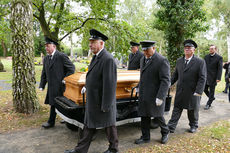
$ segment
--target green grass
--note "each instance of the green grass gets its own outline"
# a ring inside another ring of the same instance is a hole
[[[127,150],[126,153],[172,153],[176,152],[181,153],[181,152],[190,153],[202,153],[217,152],[226,153],[230,152],[230,120],[226,120],[228,121],[220,121],[215,123],[210,126],[204,127],[200,129],[197,133],[193,134],[187,133],[179,135],[170,135],[169,141],[166,145],[158,144],[154,144],[156,145],[149,144],[148,146],[131,149]]]
[[[11,85],[12,81],[12,61],[10,60],[4,59],[6,58],[1,58],[1,60],[4,66],[4,70],[5,68],[6,72],[0,72],[0,80],[6,80],[6,83],[10,83]],[[35,74],[36,82],[40,82],[40,79],[43,66],[41,65],[35,65]],[[82,63],[76,62],[74,63],[76,70],[76,72],[79,72],[82,67],[87,67],[87,65]]]

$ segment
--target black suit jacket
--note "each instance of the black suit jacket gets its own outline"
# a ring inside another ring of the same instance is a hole
[[[221,56],[217,54],[216,54],[213,56],[212,57],[209,53],[208,55],[206,55],[204,59],[206,63],[207,69],[207,80],[206,84],[211,85],[217,85],[216,80],[221,80],[222,70],[223,60]]]
[[[140,60],[144,55],[142,52],[138,51],[137,52],[134,56],[133,53],[129,54],[129,57],[128,70],[135,70],[140,69]]]
[[[74,73],[75,71],[75,67],[71,61],[69,60],[68,56],[61,52],[57,51],[56,51],[53,56],[51,61],[49,63],[49,56],[46,56],[44,59],[43,66],[39,88],[43,88],[44,89],[47,82],[48,82],[48,87],[45,103],[46,104],[54,105],[55,101],[54,98],[58,96],[62,96],[63,94],[64,89],[64,85],[62,84],[62,80],[66,77]]]

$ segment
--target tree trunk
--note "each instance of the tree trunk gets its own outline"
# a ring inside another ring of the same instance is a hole
[[[24,113],[32,113],[36,112],[39,108],[39,104],[37,98],[35,84],[36,86],[35,73],[34,59],[33,36],[33,18],[31,0],[13,0],[11,11],[11,17],[12,39],[12,58],[13,76],[12,87],[13,101],[14,107],[17,112]]]
[[[6,57],[7,55],[7,50],[5,45],[4,40],[1,40],[1,42],[3,50],[3,57]]]

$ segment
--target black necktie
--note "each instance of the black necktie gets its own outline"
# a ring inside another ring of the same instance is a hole
[[[147,64],[149,62],[150,58],[148,58],[145,60],[145,64]]]
[[[185,64],[184,67],[185,69],[187,65],[189,60],[185,60]]]
[[[135,55],[133,52],[131,55],[131,57],[132,59]]]
[[[49,55],[49,65],[52,59],[52,55]]]
[[[93,55],[93,57],[90,64],[91,66],[92,64],[95,60],[96,59],[96,55]]]

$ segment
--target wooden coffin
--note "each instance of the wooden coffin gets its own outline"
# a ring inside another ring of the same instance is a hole
[[[136,86],[138,84],[140,76],[140,72],[138,71],[119,71],[117,75],[117,82],[116,97],[117,99],[130,98],[132,88]],[[64,93],[64,96],[69,99],[75,102],[80,105],[83,103],[83,97],[81,93],[81,90],[84,85],[85,87],[85,84],[86,72],[78,72],[65,78],[66,89]]]

